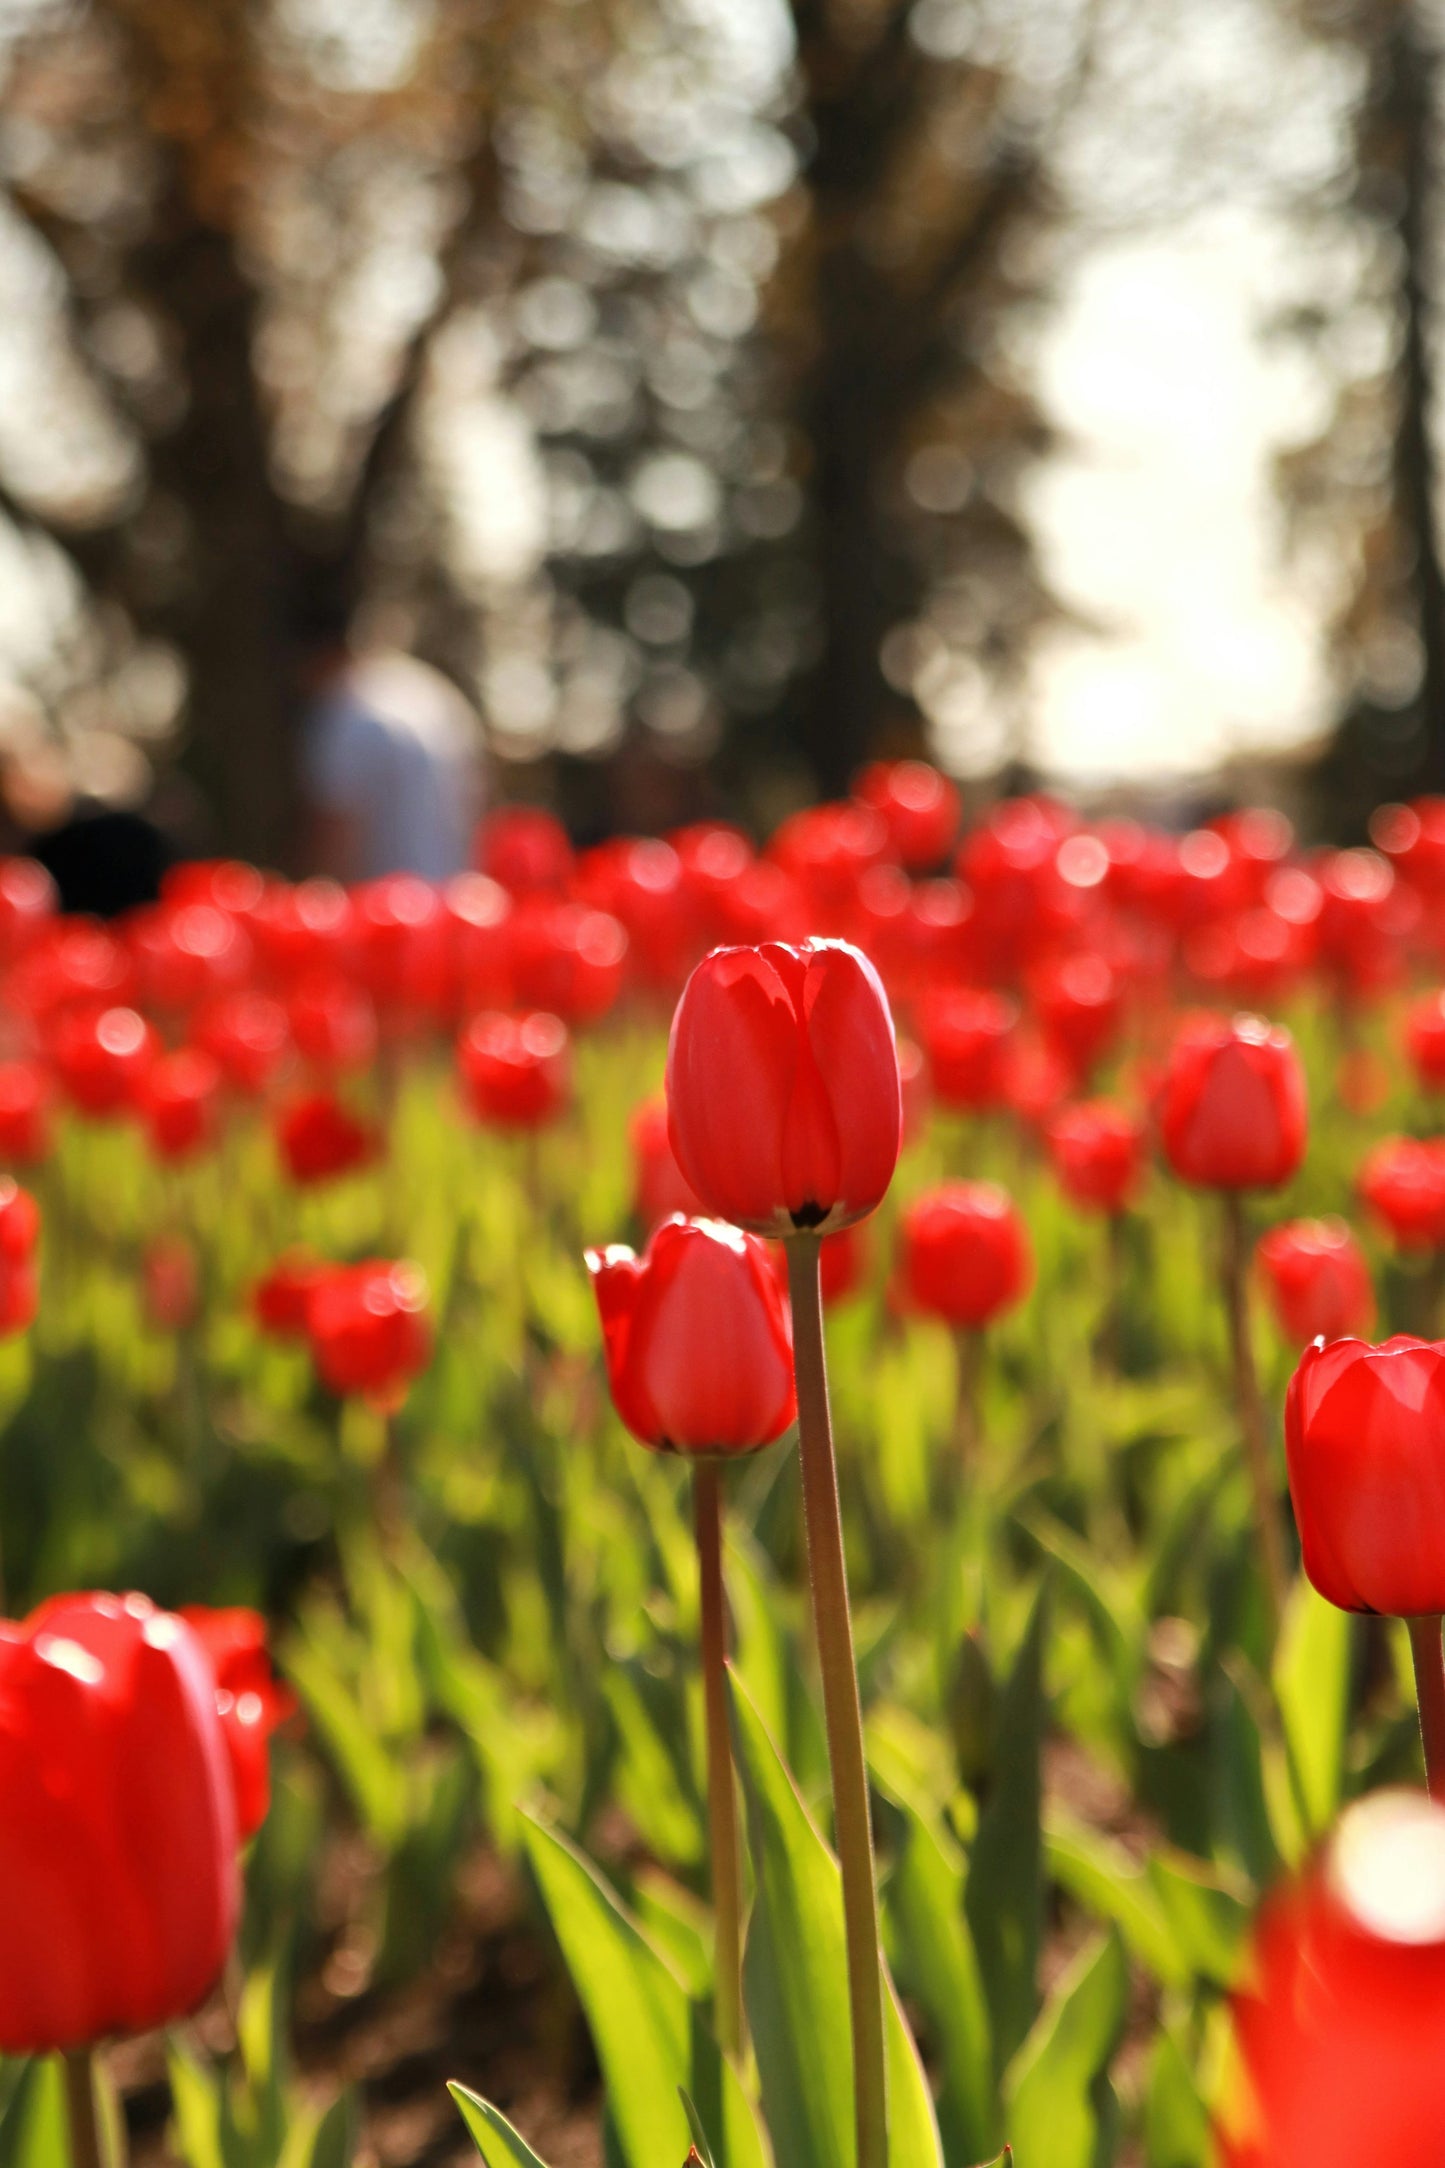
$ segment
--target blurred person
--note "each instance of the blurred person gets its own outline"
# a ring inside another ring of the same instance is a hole
[[[483,805],[481,720],[458,688],[435,668],[381,643],[352,648],[343,616],[318,612],[303,630],[301,679],[307,698],[301,753],[305,870],[351,883],[406,872],[437,883],[468,869],[471,836]]]

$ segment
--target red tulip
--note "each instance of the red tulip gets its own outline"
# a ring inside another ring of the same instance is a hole
[[[807,807],[787,818],[775,832],[768,846],[768,856],[799,884],[814,907],[814,918],[821,914],[831,931],[852,925],[856,888],[864,872],[890,855],[889,831],[883,818],[868,805],[844,802]]]
[[[278,1113],[275,1135],[289,1176],[296,1184],[306,1186],[325,1182],[361,1168],[377,1157],[381,1140],[373,1127],[353,1114],[329,1092],[317,1091],[289,1101]]]
[[[1395,1137],[1380,1140],[1366,1155],[1357,1178],[1358,1193],[1402,1249],[1439,1249],[1445,1246],[1445,1141]]]
[[[1349,1226],[1338,1219],[1293,1222],[1271,1229],[1259,1242],[1256,1253],[1283,1335],[1301,1344],[1322,1337],[1329,1340],[1365,1332],[1374,1320],[1375,1302],[1369,1270]]]
[[[1113,1045],[1123,1022],[1124,993],[1115,973],[1104,957],[1091,952],[1063,958],[1042,968],[1032,976],[1031,988],[1034,1007],[1047,1042],[1067,1059],[1079,1073],[1086,1073]]]
[[[436,887],[411,874],[395,874],[362,884],[351,891],[359,979],[384,1013],[437,1015],[446,1006],[451,926]]]
[[[127,949],[96,920],[66,917],[50,922],[7,975],[6,990],[10,1006],[41,1021],[69,1008],[82,1007],[95,1011],[127,1003],[134,988],[135,969]]]
[[[1406,1017],[1405,1032],[1406,1049],[1421,1087],[1429,1092],[1445,1088],[1445,990],[1423,997],[1411,1007]]]
[[[336,972],[349,969],[355,957],[355,913],[349,896],[335,881],[313,878],[292,887],[278,881],[269,886],[252,919],[251,928],[258,952],[275,985],[284,990],[306,975],[318,971]]]
[[[0,1160],[20,1167],[33,1165],[47,1157],[51,1147],[51,1108],[53,1093],[47,1071],[38,1063],[24,1059],[0,1063]]]
[[[855,785],[855,797],[883,818],[894,853],[907,869],[927,872],[945,862],[957,836],[962,803],[956,786],[936,768],[920,760],[873,763],[862,771]]]
[[[1308,1124],[1304,1075],[1289,1033],[1258,1018],[1243,1015],[1228,1019],[1206,1015],[1186,1022],[1176,1037],[1163,1078],[1157,1107],[1161,1144],[1171,1168],[1183,1180],[1199,1186],[1229,1190],[1276,1187],[1290,1178],[1303,1158]]]
[[[200,904],[209,905],[248,924],[262,906],[266,895],[266,879],[254,865],[238,860],[186,860],[168,868],[161,878],[161,903],[175,907]]]
[[[139,1597],[90,1594],[54,1598],[22,1624],[0,1624],[0,2004],[0,2052],[18,2055],[81,2047],[110,2034],[142,2032],[183,2017],[204,2000],[221,1972],[234,1930],[239,1895],[234,1791],[209,1662],[190,1627]]]
[[[199,1307],[199,1273],[195,1249],[183,1235],[159,1236],[148,1243],[142,1255],[141,1281],[144,1312],[150,1327],[165,1334],[184,1331],[195,1322]]]
[[[247,1099],[263,1097],[286,1055],[290,1036],[285,1010],[268,995],[243,991],[224,996],[200,1009],[190,1029],[193,1044],[217,1064],[230,1090]]]
[[[1018,1020],[1017,1004],[1001,994],[966,988],[941,988],[925,999],[920,1018],[920,1031],[938,1101],[947,1106],[979,1113],[997,1108],[1006,1102],[1009,1063]]]
[[[897,1053],[886,996],[871,962],[844,942],[809,941],[796,948],[778,943],[716,950],[692,973],[674,1016],[667,1060],[669,1131],[680,1168],[711,1212],[758,1233],[782,1234],[803,1228],[832,1230],[866,1216],[886,1193],[900,1149],[901,1101]]]
[[[314,1068],[328,1075],[350,1074],[367,1069],[375,1057],[379,1033],[375,1007],[367,991],[336,970],[322,968],[303,975],[292,988],[287,1004],[288,1027],[300,1056]]]
[[[1122,1212],[1132,1201],[1141,1180],[1144,1163],[1144,1125],[1126,1109],[1108,1101],[1100,1100],[1067,1107],[1055,1114],[1046,1133],[1050,1152],[1063,1191],[1076,1206],[1113,1215]]]
[[[758,863],[752,844],[740,830],[720,823],[705,822],[672,832],[667,839],[678,857],[701,937],[709,947],[739,937],[732,906],[737,890],[753,875]]]
[[[265,1621],[250,1609],[188,1606],[180,1613],[203,1647],[215,1678],[216,1700],[234,1779],[239,1837],[244,1843],[259,1830],[268,1813],[270,1797],[269,1741],[273,1733],[296,1712],[296,1697],[276,1678],[269,1655]]]
[[[132,915],[127,922],[128,943],[136,964],[139,1000],[150,1008],[175,1012],[189,1010],[204,999],[216,999],[240,987],[251,967],[252,945],[248,934],[235,917],[209,903],[197,902],[178,905],[162,903]]]
[[[503,1005],[511,998],[510,959],[510,924],[513,914],[512,898],[499,882],[482,873],[465,873],[451,879],[441,893],[448,931],[448,1002],[455,1013],[470,1013],[479,1008]]]
[[[902,1119],[902,1136],[905,1143],[915,1142],[923,1135],[928,1123],[932,1099],[931,1079],[920,1047],[910,1039],[901,1036],[896,1044],[900,1084]]]
[[[791,1333],[786,1305],[760,1241],[718,1221],[672,1219],[655,1230],[642,1257],[621,1246],[586,1252],[603,1328],[609,1384],[618,1414],[639,1443],[662,1452],[736,1454],[752,1452],[781,1435],[795,1415]]]
[[[634,1169],[634,1209],[637,1217],[649,1230],[670,1216],[703,1217],[703,1208],[678,1166],[669,1140],[666,1100],[660,1096],[642,1103],[634,1112],[629,1127]]]
[[[614,1006],[622,990],[629,951],[628,935],[614,915],[549,896],[535,896],[517,905],[508,927],[510,983],[515,999],[525,1007],[553,1013],[572,1026],[595,1022]]]
[[[1445,1611],[1445,1345],[1397,1335],[1376,1348],[1350,1337],[1307,1348],[1292,1378],[1286,1399],[1285,1436],[1290,1488],[1308,1578],[1322,1596],[1342,1609],[1409,1617]]]
[[[92,1008],[69,1011],[57,1019],[50,1050],[53,1064],[63,1089],[77,1110],[92,1119],[112,1117],[134,1108],[157,1053],[158,1043],[149,1025],[133,1008],[114,1007],[97,1010]]]
[[[982,1327],[1023,1298],[1033,1279],[1033,1260],[1026,1229],[1006,1191],[988,1182],[949,1182],[913,1200],[901,1221],[901,1264],[904,1295],[913,1306],[959,1327]]]
[[[515,896],[565,888],[572,871],[573,853],[564,827],[553,815],[536,806],[501,806],[487,816],[477,831],[476,861],[482,871]]]
[[[25,1330],[33,1323],[38,1305],[38,1289],[34,1253],[40,1230],[40,1210],[33,1197],[8,1177],[0,1177],[0,1336],[9,1336]]]
[[[381,1403],[393,1402],[431,1359],[432,1337],[427,1315],[428,1292],[425,1276],[416,1265],[406,1261],[372,1260],[352,1266],[336,1267],[320,1276],[308,1302],[306,1327],[318,1373],[328,1388],[339,1396],[359,1395]]]
[[[492,1011],[474,1018],[457,1041],[457,1067],[464,1095],[476,1119],[501,1128],[535,1129],[554,1119],[566,1107],[570,1094],[570,1049],[566,1027],[557,1016],[538,1011],[517,1018]]]
[[[1396,2168],[1437,2168],[1445,2155],[1445,1913],[1445,1812],[1418,1794],[1382,1791],[1348,1809],[1324,1861],[1299,1885],[1268,1905],[1258,1930],[1251,1979],[1234,2004],[1235,2036],[1245,2089],[1236,2129],[1222,2133],[1222,2168],[1353,2168],[1375,2159]]]
[[[578,862],[575,882],[578,899],[619,921],[626,931],[628,965],[635,981],[646,988],[671,994],[681,985],[701,944],[691,890],[677,852],[659,838],[620,838],[587,851]]]
[[[162,1160],[174,1162],[194,1156],[213,1140],[221,1078],[220,1070],[210,1056],[191,1047],[157,1057],[140,1088],[139,1103],[152,1151]]]
[[[292,1250],[282,1256],[255,1287],[251,1299],[252,1309],[262,1330],[272,1337],[284,1340],[305,1339],[311,1300],[317,1287],[331,1269],[306,1251]]]

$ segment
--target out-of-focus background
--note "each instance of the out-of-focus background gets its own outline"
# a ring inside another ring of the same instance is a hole
[[[0,750],[10,828],[23,841],[86,807],[148,807],[178,847],[303,862],[306,715],[318,637],[418,656],[454,682],[482,718],[489,795],[550,798],[584,837],[728,813],[765,828],[805,797],[838,793],[866,757],[925,752],[986,796],[1031,781],[1181,819],[1237,794],[1275,798],[1311,833],[1356,841],[1375,802],[1445,785],[1445,601],[1436,500],[1439,85],[1445,11],[1416,0],[489,0],[0,0]]]

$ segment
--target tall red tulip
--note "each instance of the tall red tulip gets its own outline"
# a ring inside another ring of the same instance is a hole
[[[297,1709],[296,1697],[276,1676],[270,1659],[265,1621],[253,1610],[238,1607],[217,1609],[190,1605],[180,1613],[201,1643],[215,1676],[217,1702],[235,1786],[239,1838],[244,1843],[259,1830],[270,1807],[270,1737]]]
[[[1175,1174],[1194,1185],[1228,1191],[1275,1188],[1289,1179],[1301,1164],[1306,1144],[1307,1110],[1304,1074],[1289,1033],[1252,1015],[1229,1018],[1206,1016],[1189,1020],[1179,1031],[1169,1058],[1158,1101],[1159,1134],[1165,1155]]]
[[[664,1452],[736,1454],[752,1451],[781,1435],[795,1414],[791,1337],[786,1308],[761,1241],[721,1222],[672,1217],[655,1230],[641,1258],[622,1246],[586,1252],[603,1327],[609,1381],[617,1410],[633,1435],[651,1449]]]
[[[1008,1193],[993,1183],[949,1182],[911,1201],[901,1221],[901,1275],[905,1296],[914,1306],[957,1327],[980,1328],[1016,1304],[1027,1291],[1033,1276],[1032,1254],[1025,1226]]]
[[[1397,1336],[1375,1348],[1354,1338],[1314,1344],[1302,1357],[1289,1386],[1284,1417],[1290,1488],[1307,1576],[1322,1596],[1342,1609],[1405,1616],[1409,1624],[1427,1769],[1432,1794],[1445,1796],[1445,1671],[1441,1618],[1445,1611],[1445,1344]]]
[[[1299,1345],[1320,1337],[1329,1340],[1365,1332],[1374,1319],[1375,1304],[1370,1272],[1352,1231],[1342,1220],[1295,1221],[1274,1227],[1258,1242],[1256,1257],[1282,1332]]]
[[[1437,2168],[1445,2154],[1445,1936],[1445,1811],[1414,1795],[1383,1791],[1349,1808],[1325,1857],[1300,1884],[1269,1904],[1258,1931],[1249,1984],[1234,2000],[1234,2026],[1244,2092],[1221,2139],[1222,2168],[1353,2168],[1372,2159],[1397,2168]]]
[[[181,2018],[203,2001],[221,1972],[235,1927],[239,1891],[234,1787],[209,1663],[191,1628],[139,1597],[90,1594],[54,1598],[22,1624],[0,1624],[0,2006],[0,2052],[17,2055],[82,2048],[109,2034],[141,2032]]]
[[[886,995],[870,961],[844,942],[810,941],[793,948],[780,943],[716,950],[691,974],[674,1018],[666,1068],[669,1127],[679,1167],[709,1209],[730,1222],[768,1235],[837,1228],[872,1212],[886,1191],[900,1148],[901,1106],[898,1061]]]
[[[394,1402],[431,1358],[432,1342],[426,1277],[410,1262],[378,1259],[321,1272],[306,1303],[305,1325],[318,1373],[330,1390],[340,1396],[361,1396],[382,1404]]]

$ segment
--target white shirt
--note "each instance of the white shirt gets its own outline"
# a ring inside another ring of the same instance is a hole
[[[467,869],[472,831],[481,810],[479,720],[461,693],[435,669],[402,654],[379,654],[358,659],[318,700],[307,719],[303,759],[309,793],[323,812],[348,818],[358,829],[357,879],[373,879],[392,872],[409,872],[436,882]]]

